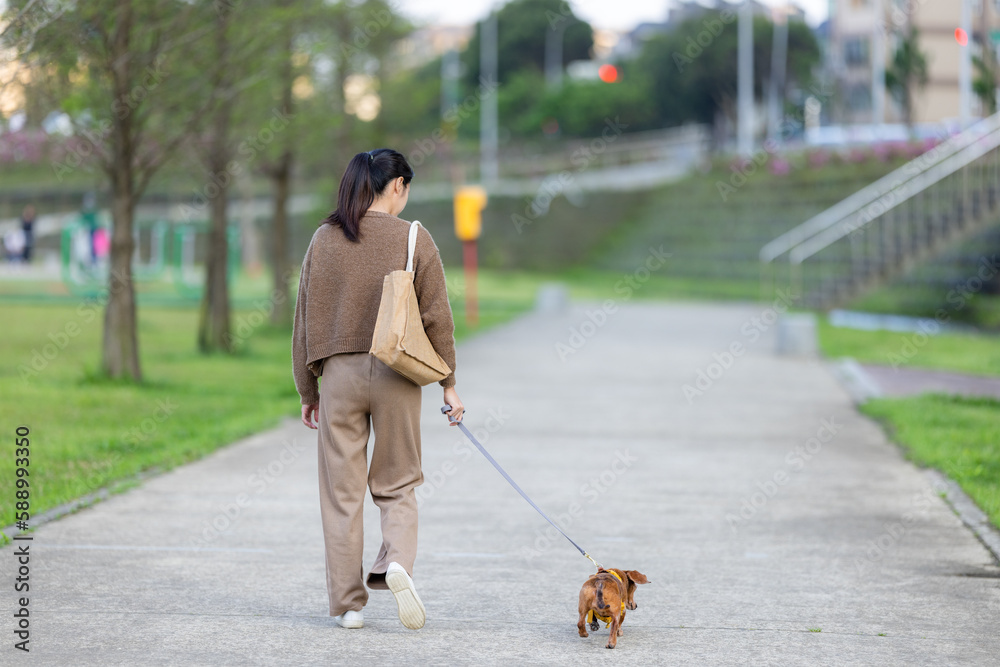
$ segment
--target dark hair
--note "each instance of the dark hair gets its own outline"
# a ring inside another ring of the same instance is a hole
[[[340,182],[336,209],[323,222],[336,226],[340,226],[348,239],[357,242],[360,237],[360,221],[377,196],[382,193],[386,186],[397,178],[403,177],[405,186],[409,184],[413,176],[413,171],[406,159],[402,154],[392,149],[382,148],[366,152],[358,153],[350,161]]]

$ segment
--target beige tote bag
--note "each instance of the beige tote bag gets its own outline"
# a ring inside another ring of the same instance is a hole
[[[451,369],[434,349],[424,330],[414,287],[413,259],[418,229],[419,221],[413,221],[409,231],[406,270],[396,270],[386,275],[370,353],[400,374],[421,386],[442,380],[451,373]]]

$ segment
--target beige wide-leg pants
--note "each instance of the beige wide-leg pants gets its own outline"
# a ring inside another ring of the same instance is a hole
[[[396,561],[411,574],[416,553],[418,520],[415,488],[422,483],[420,431],[421,388],[398,374],[373,356],[364,352],[332,355],[324,363],[320,388],[318,453],[321,512],[325,542],[327,582],[331,617],[349,610],[362,610],[368,599],[363,576],[363,504],[366,485],[381,513],[382,546],[369,575],[369,586],[384,589],[384,574],[390,562]],[[367,445],[371,427],[375,435],[370,470],[367,464]]]

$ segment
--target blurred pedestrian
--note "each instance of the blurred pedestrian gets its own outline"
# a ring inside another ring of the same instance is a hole
[[[413,585],[412,570],[417,548],[417,488],[422,482],[420,432],[421,387],[396,372],[370,353],[385,275],[406,266],[410,223],[398,217],[406,205],[413,172],[405,157],[393,149],[380,149],[357,154],[348,165],[339,186],[337,208],[316,230],[303,260],[294,320],[292,348],[294,378],[302,405],[302,422],[318,432],[321,516],[324,530],[329,613],[341,627],[362,628],[362,609],[368,601],[363,564],[363,505],[367,485],[381,513],[382,546],[367,578],[368,589],[393,590],[404,626],[415,629],[425,624],[425,611]],[[455,367],[454,324],[440,255],[430,233],[418,226],[414,258],[414,285],[423,326],[431,343],[451,369]],[[464,411],[452,373],[439,382],[451,417],[460,422]],[[371,428],[375,433],[371,464],[368,470],[366,450]]]
[[[96,233],[98,228],[98,213],[96,203],[96,195],[92,192],[87,192],[84,196],[81,211],[81,219],[85,228],[87,229],[90,241],[90,262],[91,266],[95,266],[97,262],[97,250],[95,240]]]
[[[7,260],[13,263],[21,262],[23,260],[25,244],[23,230],[19,228],[15,228],[10,230],[3,235],[3,243],[4,255]]]
[[[24,238],[24,242],[23,259],[25,263],[30,263],[34,242],[34,227],[36,216],[36,211],[34,205],[28,204],[23,208],[21,219],[21,226]]]

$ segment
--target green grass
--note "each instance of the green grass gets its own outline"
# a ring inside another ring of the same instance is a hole
[[[989,376],[1000,376],[1000,335],[952,333],[925,336],[911,332],[873,331],[864,331],[835,327],[823,318],[819,328],[821,350],[825,356],[833,358],[851,357],[861,362],[902,367],[916,367]]]
[[[595,246],[586,258],[588,264],[604,268],[629,270],[639,265],[651,247],[661,246],[675,254],[665,271],[668,276],[685,279],[698,288],[700,295],[728,297],[728,288],[719,293],[711,289],[716,285],[736,282],[742,287],[743,295],[756,298],[760,277],[759,251],[763,245],[880,177],[901,164],[898,160],[884,163],[873,160],[857,165],[830,164],[822,168],[809,168],[799,163],[789,174],[780,176],[769,173],[766,168],[758,169],[737,191],[720,194],[719,183],[728,184],[733,174],[727,162],[706,173],[693,173],[681,181],[644,192]]]
[[[963,489],[987,514],[995,526],[1000,525],[1000,401],[984,398],[967,398],[934,394],[929,394],[916,397],[876,399],[863,404],[862,412],[883,422],[891,435],[904,449],[911,460],[921,465],[939,469],[960,484]]]
[[[849,309],[877,313],[890,313],[916,317],[933,318],[938,311],[943,310],[953,322],[962,323],[982,329],[996,331],[1000,330],[1000,296],[981,292],[965,293],[952,289],[908,283],[901,278],[889,284],[881,286],[860,296],[849,304]],[[957,265],[955,272],[970,271],[968,261],[962,263],[954,259],[951,265]],[[961,308],[956,307],[956,303],[947,300],[950,294],[953,298],[961,296]],[[944,263],[944,259],[930,260],[927,264]]]
[[[0,298],[10,301],[35,302],[46,301],[55,303],[76,304],[83,299],[100,297],[107,290],[107,278],[97,277],[91,282],[70,287],[61,278],[41,279],[30,275],[20,276],[15,273],[4,278],[0,285]],[[163,276],[155,279],[135,278],[135,287],[140,303],[165,305],[198,306],[200,288],[204,281],[204,271],[195,272],[188,278],[190,294],[195,296],[182,296],[175,283],[169,276],[169,268]],[[270,272],[263,271],[252,276],[242,271],[233,275],[230,284],[231,302],[249,307],[270,291],[272,283]]]
[[[916,464],[939,469],[957,482],[989,516],[994,525],[1000,526],[1000,410],[1000,402],[991,399],[925,394],[920,396],[874,399],[860,407],[864,413],[881,421],[889,434]],[[820,343],[823,353],[829,357],[852,357],[862,362],[923,368],[980,375],[1000,376],[1000,337],[994,335],[949,333],[928,337],[907,333],[884,331],[860,331],[834,327],[824,320],[820,324]]]
[[[81,307],[79,303],[5,304],[4,356],[0,357],[0,422],[11,440],[18,425],[30,427],[30,480],[32,515],[152,469],[167,469],[196,459],[239,438],[276,425],[282,417],[298,415],[299,403],[290,370],[290,330],[257,326],[236,355],[201,355],[194,346],[198,312],[192,307],[143,306],[139,310],[139,333],[144,381],[140,384],[110,381],[98,376],[102,312]],[[479,278],[480,330],[502,323],[533,306],[537,286],[546,278],[534,275],[485,272]],[[0,527],[14,522],[14,457],[0,456]],[[475,332],[465,324],[460,272],[451,272],[452,297],[458,340]],[[234,311],[233,324],[250,320],[251,310]],[[41,371],[22,380],[23,368],[31,366],[33,358]]]
[[[281,416],[293,414],[299,401],[290,380],[288,332],[261,327],[254,332],[238,356],[203,356],[195,350],[196,312],[192,309],[142,308],[139,317],[140,345],[145,381],[139,385],[105,380],[97,376],[102,318],[66,305],[8,305],[3,308],[10,325],[5,334],[5,354],[0,361],[0,422],[12,433],[18,424],[31,429],[31,506],[33,515],[150,468],[169,468],[195,459],[226,443],[276,424]],[[0,498],[4,498],[0,526],[13,522],[13,457],[0,457]],[[18,367],[30,365],[34,357],[41,371],[24,381]],[[66,346],[56,354],[60,342]]]

